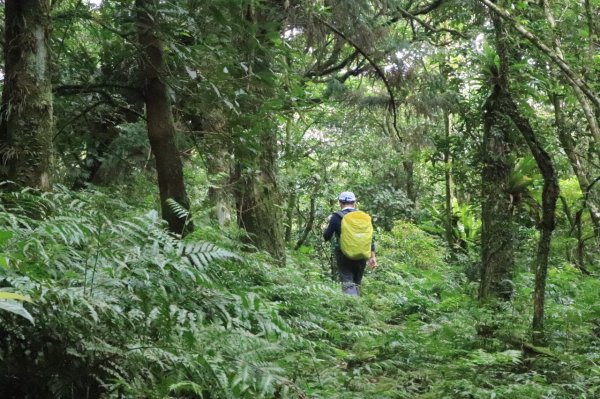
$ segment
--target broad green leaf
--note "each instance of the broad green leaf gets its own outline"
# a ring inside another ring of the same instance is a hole
[[[0,300],[15,300],[24,301],[32,303],[34,302],[28,297],[19,294],[8,292],[0,292]]]
[[[7,300],[9,301],[0,301],[0,310],[4,310],[18,315],[28,320],[34,325],[34,320],[30,313],[25,309],[21,303],[13,301]]]

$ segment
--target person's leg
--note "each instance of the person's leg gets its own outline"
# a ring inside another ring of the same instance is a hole
[[[355,268],[352,262],[346,258],[340,251],[336,251],[336,257],[338,268],[339,275],[342,288],[342,291],[347,294],[353,296],[357,296],[359,295],[357,286],[355,282]]]
[[[365,269],[366,269],[366,261],[355,261],[353,267],[353,281],[357,288],[357,292],[359,296],[360,294],[360,288]]]

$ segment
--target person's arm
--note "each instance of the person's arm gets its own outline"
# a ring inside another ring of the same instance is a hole
[[[323,237],[326,241],[330,241],[336,231],[339,230],[340,226],[340,221],[341,219],[337,213],[335,213],[331,215],[328,226],[324,232]]]
[[[377,265],[377,260],[375,252],[375,250],[372,250],[371,252],[371,256],[368,261],[368,266],[372,268],[375,268]]]
[[[374,235],[373,235],[371,247],[371,255],[368,261],[368,266],[372,268],[374,268],[377,266],[377,262],[375,250],[375,239]]]

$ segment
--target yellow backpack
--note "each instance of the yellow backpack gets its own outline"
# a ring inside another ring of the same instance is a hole
[[[340,249],[347,258],[354,260],[365,260],[370,258],[373,233],[371,218],[367,213],[360,211],[352,211],[346,214],[338,210],[337,214],[341,217]]]

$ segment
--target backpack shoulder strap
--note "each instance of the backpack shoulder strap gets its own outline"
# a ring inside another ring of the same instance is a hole
[[[341,210],[340,211],[336,211],[335,214],[336,214],[341,218],[339,219],[343,219],[345,215]]]

